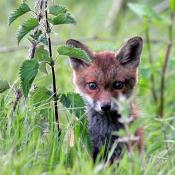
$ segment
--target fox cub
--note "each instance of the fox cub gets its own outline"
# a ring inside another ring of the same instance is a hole
[[[120,49],[115,52],[107,51],[97,52],[93,52],[86,46],[80,42],[72,39],[68,40],[66,44],[78,48],[80,48],[86,52],[91,59],[91,63],[88,63],[78,58],[70,57],[70,61],[73,69],[74,77],[74,81],[76,88],[77,92],[82,96],[85,102],[86,106],[86,110],[88,118],[89,124],[89,131],[93,146],[93,158],[95,162],[101,147],[105,147],[105,156],[106,158],[114,143],[118,138],[118,136],[111,133],[116,132],[124,126],[117,120],[121,117],[117,110],[117,106],[113,99],[118,99],[120,94],[128,98],[131,96],[133,90],[137,80],[137,69],[139,65],[143,42],[141,37],[133,37],[126,42]],[[120,158],[122,151],[122,144],[118,143],[114,150],[110,159],[112,163],[113,161]],[[139,136],[138,147],[140,152],[142,151],[143,139],[142,133],[142,129],[138,129],[135,134]],[[138,116],[136,107],[133,103],[131,106],[131,114],[135,120]]]

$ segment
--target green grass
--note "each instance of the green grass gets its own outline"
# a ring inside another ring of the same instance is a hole
[[[132,160],[128,157],[128,153],[126,152],[119,165],[116,163],[111,166],[106,166],[103,162],[99,162],[93,165],[90,152],[89,139],[86,133],[87,123],[83,120],[77,119],[74,115],[70,115],[69,113],[64,111],[64,108],[60,106],[60,124],[62,131],[60,138],[58,140],[58,136],[54,121],[53,112],[50,108],[50,105],[45,106],[45,112],[42,106],[40,106],[35,109],[27,102],[25,105],[22,101],[16,112],[10,117],[11,105],[7,103],[10,101],[7,96],[4,95],[0,97],[1,103],[0,109],[1,113],[0,126],[1,129],[0,134],[0,158],[1,174],[40,174],[44,173],[49,174],[107,174],[113,174],[114,172],[118,174],[130,174],[130,171],[133,169],[135,175],[140,174],[148,175],[161,174],[174,174],[174,150],[173,146],[175,142],[171,139],[168,139],[173,137],[173,133],[167,124],[172,122],[171,126],[173,126],[173,119],[161,120],[163,121],[157,120],[152,116],[147,117],[147,114],[144,114],[143,123],[145,127],[145,149],[141,159],[136,152],[133,154]],[[165,140],[163,132],[166,132],[166,138],[169,140],[168,151],[164,142]],[[74,144],[70,146],[70,141],[72,130],[74,133]]]
[[[14,114],[11,113],[13,104],[15,97],[14,92],[10,90],[0,95],[0,175],[23,174],[31,174],[36,175],[40,174],[81,175],[112,175],[110,174],[125,175],[131,174],[138,175],[175,175],[175,151],[174,147],[175,141],[175,137],[174,133],[175,129],[175,95],[174,91],[175,83],[174,79],[175,69],[175,55],[174,44],[170,59],[166,78],[165,107],[165,115],[164,119],[160,119],[156,114],[158,105],[153,102],[150,89],[151,85],[150,78],[150,71],[154,72],[156,79],[156,90],[158,95],[160,95],[159,89],[161,67],[165,53],[167,37],[167,24],[151,23],[151,28],[150,35],[152,40],[162,40],[152,45],[152,52],[154,61],[154,65],[149,65],[146,44],[143,48],[142,60],[139,71],[139,79],[136,91],[136,97],[138,106],[140,111],[145,132],[145,143],[143,155],[139,157],[137,152],[130,158],[127,151],[121,161],[109,166],[102,162],[93,163],[91,156],[91,146],[87,130],[87,123],[85,114],[80,119],[71,114],[59,103],[60,125],[62,132],[59,138],[55,127],[53,107],[53,103],[41,104],[37,107],[33,105],[31,100],[22,98]],[[114,50],[120,47],[124,41],[132,36],[137,35],[144,37],[143,20],[139,18],[127,9],[123,16],[118,19],[113,34],[103,26],[111,7],[112,1],[100,0],[89,1],[69,0],[62,0],[58,2],[68,7],[77,19],[77,25],[55,28],[51,36],[53,41],[65,43],[67,39],[73,38],[82,40],[94,50]],[[14,52],[4,53],[0,53],[0,79],[5,79],[9,81],[11,86],[16,82],[19,85],[18,75],[21,64],[28,56],[27,49]],[[0,29],[0,47],[8,47],[17,46],[17,42],[15,36],[15,31],[20,22],[15,22],[10,29],[7,25],[7,18],[10,12],[19,3],[18,1],[0,2],[2,26]],[[54,56],[56,58],[56,70],[58,93],[73,92],[74,88],[72,81],[72,72],[69,63],[68,58],[62,56],[58,56],[56,51],[59,45],[54,45]],[[51,74],[48,66],[48,75],[38,74],[34,83],[36,86],[45,86],[51,89]],[[74,132],[74,140],[73,145],[69,143]],[[29,45],[25,39],[20,45]],[[153,6],[152,1],[145,1]],[[98,37],[94,40],[90,39],[95,36]],[[162,13],[167,16],[168,12]],[[154,4],[161,2],[157,0]],[[6,7],[7,11],[2,8]]]

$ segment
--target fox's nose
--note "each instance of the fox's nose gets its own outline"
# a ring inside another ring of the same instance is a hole
[[[111,107],[111,105],[109,104],[105,104],[101,106],[101,110],[104,112],[106,112],[110,111]]]

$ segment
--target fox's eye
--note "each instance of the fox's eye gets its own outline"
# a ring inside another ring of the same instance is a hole
[[[112,86],[113,86],[114,89],[122,89],[123,87],[123,82],[121,81],[115,81]]]
[[[94,90],[98,89],[97,88],[97,84],[95,82],[92,82],[88,83],[88,85],[89,89]]]

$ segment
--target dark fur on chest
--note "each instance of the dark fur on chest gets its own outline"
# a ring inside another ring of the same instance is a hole
[[[118,138],[117,131],[119,131],[119,129],[123,128],[123,125],[117,120],[121,117],[120,116],[117,112],[112,112],[104,114],[101,114],[97,112],[92,109],[87,109],[87,113],[89,122],[89,131],[91,139],[93,146],[93,157],[94,161],[95,161],[100,150],[103,146],[105,149],[104,158],[105,160],[108,156],[109,151],[110,151],[113,146],[114,142],[116,142]],[[118,143],[115,148],[111,157],[110,160],[112,162],[115,160],[120,158],[122,150],[122,145],[119,143]],[[115,136],[114,134],[115,131]]]

